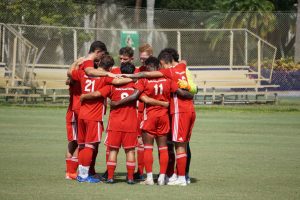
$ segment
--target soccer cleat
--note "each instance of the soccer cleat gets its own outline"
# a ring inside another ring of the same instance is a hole
[[[77,174],[78,173],[72,173],[66,172],[65,179],[70,180],[76,180]]]
[[[108,171],[106,170],[102,175],[100,179],[103,181],[107,180],[108,178]]]
[[[189,184],[191,183],[191,181],[190,177],[186,175],[186,183]]]
[[[154,183],[153,179],[147,179],[144,181],[140,182],[141,185],[154,185]]]
[[[131,185],[135,184],[134,180],[130,179],[128,179],[127,182],[127,184]]]
[[[134,180],[139,181],[143,181],[144,180],[144,176],[138,172],[134,173]]]
[[[109,179],[105,182],[108,184],[113,184],[114,182],[114,180],[113,179]]]
[[[100,180],[100,179],[95,178],[92,176],[88,176],[87,178],[83,178],[79,176],[77,176],[77,181],[80,182],[96,183],[102,182]]]
[[[176,180],[177,180],[177,176],[175,173],[170,177],[166,176],[165,179],[165,183],[168,184],[168,182],[172,182]]]
[[[161,176],[161,174],[158,178],[157,183],[159,186],[165,185],[166,184],[165,177],[166,176]]]
[[[186,180],[182,180],[178,179],[174,181],[169,181],[167,185],[174,185],[183,186],[187,186],[187,184]]]

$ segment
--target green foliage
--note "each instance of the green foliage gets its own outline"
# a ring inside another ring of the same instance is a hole
[[[211,1],[203,0],[183,0],[185,1],[179,0],[162,0],[156,2],[156,7],[171,9],[175,9],[190,10],[210,10],[214,9],[216,0],[209,0]]]
[[[289,57],[285,58],[281,58],[276,60],[275,61],[273,68],[274,70],[283,71],[295,71],[300,70],[300,63],[295,63],[293,57]],[[264,60],[262,66],[264,68],[271,69],[272,67],[272,61],[268,60]]]

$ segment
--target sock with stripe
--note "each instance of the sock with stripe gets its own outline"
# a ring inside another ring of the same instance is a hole
[[[88,174],[91,162],[92,162],[92,158],[94,149],[89,147],[86,147],[80,151],[78,161],[79,161],[78,174],[80,177],[85,178],[89,175]]]
[[[126,162],[127,172],[127,176],[128,180],[133,180],[133,178],[135,167],[135,161],[128,161]]]
[[[166,174],[168,163],[169,158],[168,154],[168,150],[167,146],[163,146],[165,147],[159,147],[159,156],[160,170],[160,174]]]
[[[140,145],[139,145],[137,149],[137,156],[138,166],[138,170],[139,174],[143,175],[144,171],[144,147]]]
[[[147,174],[150,173],[152,173],[153,159],[153,146],[151,145],[144,145],[144,163]]]
[[[177,171],[177,175],[180,176],[185,176],[186,164],[187,158],[187,154],[185,153],[178,153],[180,154],[176,154]]]
[[[113,179],[114,176],[114,172],[116,168],[116,162],[114,161],[107,161],[107,167],[108,175],[108,179]]]

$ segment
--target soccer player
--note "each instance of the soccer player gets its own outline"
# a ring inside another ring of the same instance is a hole
[[[97,149],[101,139],[103,128],[103,123],[102,119],[104,110],[104,98],[100,98],[98,99],[82,102],[80,109],[78,120],[78,137],[79,151],[78,156],[79,166],[77,180],[80,182],[87,182],[96,183],[100,181],[100,180],[89,175],[89,171],[92,161]],[[92,53],[87,57],[91,59],[83,62],[79,69],[75,70],[72,66],[68,71],[68,75],[75,81],[80,81],[82,92],[83,94],[91,92],[98,90],[108,84],[123,84],[128,83],[132,81],[131,79],[114,79],[110,77],[102,77],[87,76],[84,69],[94,64],[95,57],[96,54]],[[105,71],[109,71],[114,64],[114,59],[110,56],[102,56],[100,63],[100,67],[104,69]]]
[[[78,148],[77,139],[77,126],[78,110],[76,110],[76,106],[78,106],[76,102],[74,97],[76,93],[80,93],[80,85],[78,82],[72,81],[68,78],[65,85],[69,85],[69,92],[70,96],[69,100],[69,104],[66,115],[66,123],[67,137],[68,143],[66,155],[66,173],[65,178],[68,179],[76,179],[77,175],[78,162],[77,153]]]
[[[159,106],[146,105],[146,114],[143,123],[142,127],[143,133],[143,141],[145,145],[144,160],[147,174],[147,178],[142,184],[150,185],[154,184],[152,171],[153,157],[152,155],[154,138],[155,138],[159,148],[160,157],[160,175],[158,179],[158,185],[165,185],[165,177],[167,166],[168,161],[167,140],[167,134],[169,131],[169,122],[168,109],[165,109]],[[149,80],[145,79],[140,79],[136,85],[136,90],[134,94],[118,102],[111,101],[114,106],[124,105],[123,104],[136,99],[142,92],[147,95],[157,100],[162,100],[166,101],[170,100],[170,93],[172,92],[177,94],[182,97],[192,99],[193,95],[188,92],[182,90],[178,88],[177,84],[173,82],[169,79],[163,78],[154,78]],[[159,62],[157,58],[153,57],[149,57],[145,62],[148,71],[154,71],[158,70]],[[144,94],[140,96],[143,98]]]
[[[172,140],[175,144],[176,153],[177,173],[177,178],[173,180],[168,182],[168,185],[179,185],[186,186],[187,184],[185,175],[187,156],[186,152],[187,144],[190,139],[195,119],[195,113],[192,99],[186,99],[179,96],[175,93],[173,93],[171,103],[172,129]],[[179,80],[187,80],[186,73],[186,65],[183,63],[179,63],[173,66],[173,57],[168,53],[162,51],[159,56],[160,64],[166,69],[160,69],[159,71],[145,72],[141,72],[137,74],[127,75],[127,77],[136,78],[155,78],[162,77],[169,78],[176,82]]]
[[[139,123],[138,130],[138,137],[137,156],[137,163],[138,165],[136,173],[134,175],[134,179],[137,180],[142,180],[145,178],[143,177],[144,171],[144,146],[142,138],[141,130],[140,125],[143,120],[144,112],[144,102],[139,100],[138,103],[138,125]],[[139,55],[140,61],[142,65],[139,67],[139,71],[141,72],[143,71],[147,71],[146,67],[145,62],[149,57],[153,55],[153,50],[151,46],[149,44],[145,43],[139,47]]]

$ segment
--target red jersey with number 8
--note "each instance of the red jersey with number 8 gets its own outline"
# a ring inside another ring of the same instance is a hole
[[[108,122],[107,131],[115,131],[132,132],[136,133],[138,125],[137,118],[136,101],[133,101],[125,105],[119,106],[113,109],[111,109]],[[133,85],[134,87],[134,83],[129,83],[124,85],[118,86],[106,86],[103,88],[99,90],[99,91],[104,98],[108,97],[109,98],[113,101],[118,101],[127,97],[133,94],[134,90]]]

